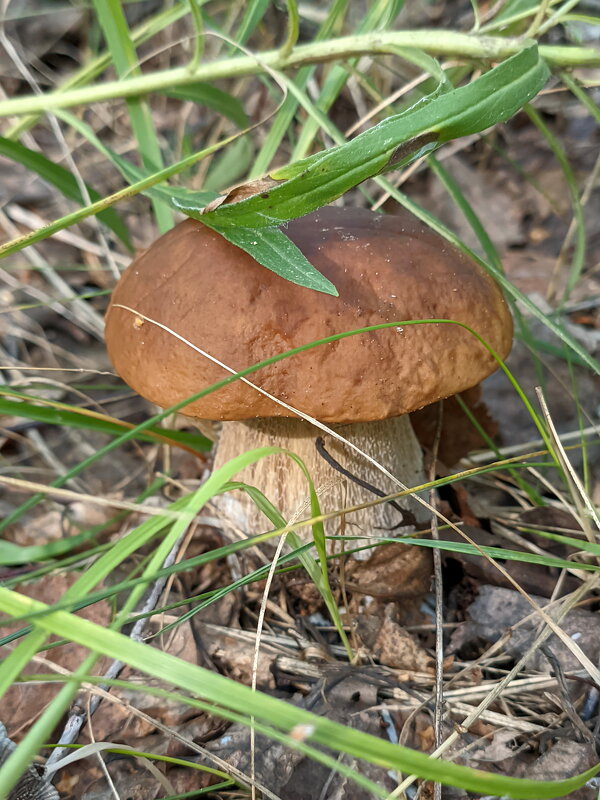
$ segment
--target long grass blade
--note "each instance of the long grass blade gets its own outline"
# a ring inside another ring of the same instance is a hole
[[[120,0],[94,0],[94,5],[98,19],[102,27],[118,75],[123,78],[129,75],[141,74],[134,45],[131,38]],[[155,128],[152,121],[149,106],[143,98],[128,98],[127,103],[133,130],[137,140],[143,165],[148,172],[155,172],[163,167],[162,157]],[[164,233],[173,225],[173,216],[169,206],[160,200],[153,198],[152,202],[159,230]]]

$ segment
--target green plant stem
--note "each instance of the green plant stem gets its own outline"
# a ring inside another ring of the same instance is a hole
[[[261,74],[270,69],[294,69],[305,64],[342,59],[364,54],[385,54],[399,47],[411,47],[421,49],[431,54],[496,62],[520,52],[526,44],[521,39],[477,36],[449,31],[429,30],[372,33],[343,37],[297,46],[289,56],[281,57],[281,49],[268,51],[257,56],[238,56],[204,64],[192,73],[187,66],[109,82],[38,96],[27,96],[8,99],[0,102],[0,116],[27,114],[118,98],[126,98],[197,82]],[[552,65],[564,67],[575,66],[600,66],[600,51],[593,48],[574,46],[554,46],[540,45],[539,50],[541,56]]]
[[[296,44],[299,36],[300,24],[300,19],[296,0],[286,0],[287,10],[288,14],[287,33],[286,40],[281,49],[280,54],[282,58],[288,57]]]
[[[134,30],[132,34],[132,41],[137,45],[143,43],[162,30],[179,19],[187,13],[186,7],[181,4],[165,10],[147,20]],[[105,52],[92,60],[57,87],[53,93],[59,93],[83,85],[100,75],[102,71],[111,65],[111,52]],[[16,140],[38,122],[41,111],[21,119],[4,134],[7,139]]]

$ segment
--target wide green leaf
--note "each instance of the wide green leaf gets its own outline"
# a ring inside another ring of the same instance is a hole
[[[214,229],[230,242],[253,256],[258,262],[286,280],[304,287],[332,295],[337,296],[338,292],[333,284],[318,271],[306,258],[296,245],[277,227],[248,228],[244,227],[219,227],[200,215],[192,214]]]
[[[455,137],[473,134],[509,118],[541,90],[548,76],[548,68],[540,58],[536,45],[532,44],[466,86],[420,101],[408,110],[387,119],[350,141],[275,172],[272,177],[284,181],[268,190],[235,203],[224,204],[204,215],[203,221],[221,231],[226,227],[242,226],[248,228],[271,227],[311,212],[332,201],[364,180],[413,160]],[[190,204],[188,209],[180,202],[177,206],[184,211],[197,211],[198,204]]]

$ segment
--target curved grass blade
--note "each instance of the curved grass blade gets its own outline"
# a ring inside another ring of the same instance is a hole
[[[21,398],[24,402],[7,399],[1,395],[6,392],[4,387],[0,387],[0,414],[33,420],[45,424],[58,425],[87,430],[110,435],[120,435],[126,430],[136,428],[133,424],[86,409],[79,409],[75,406],[53,402],[12,392],[10,394]],[[178,430],[172,430],[162,428],[151,428],[146,432],[133,437],[138,440],[153,443],[159,442],[172,445],[182,445],[190,452],[211,450],[212,442],[202,435]]]
[[[124,660],[133,668],[197,695],[216,705],[213,711],[218,714],[218,707],[235,711],[243,711],[286,735],[298,725],[310,726],[309,742],[322,745],[386,767],[473,791],[517,798],[553,798],[579,788],[600,771],[599,765],[563,781],[539,781],[507,777],[431,758],[425,754],[350,728],[251,689],[232,680],[155,648],[133,641],[117,631],[105,628],[74,615],[59,611],[52,611],[44,604],[4,588],[0,588],[0,606],[5,613],[16,616],[27,612],[48,610],[49,614],[36,618],[35,626],[46,634],[61,636],[115,659]],[[12,756],[0,770],[0,786],[14,786],[16,759]]]

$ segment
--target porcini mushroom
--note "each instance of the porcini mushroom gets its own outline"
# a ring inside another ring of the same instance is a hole
[[[502,358],[509,354],[513,322],[499,286],[483,269],[405,211],[392,215],[376,214],[366,210],[328,207],[289,223],[286,232],[311,263],[336,286],[340,297],[326,295],[286,282],[197,220],[187,219],[157,241],[127,269],[116,288],[107,317],[106,337],[109,353],[117,372],[139,394],[165,408],[228,376],[226,372],[153,323],[140,324],[124,305],[172,330],[236,371],[292,348],[337,333],[386,322],[419,319],[447,319],[466,323],[485,339]],[[255,372],[250,379],[277,398],[336,429],[410,487],[423,481],[422,453],[410,426],[409,412],[473,386],[497,368],[497,363],[479,341],[461,326],[442,322],[395,327],[358,335],[314,348]],[[191,417],[223,421],[215,466],[248,449],[276,442],[301,456],[322,493],[323,510],[332,511],[374,499],[367,483],[388,494],[398,488],[363,458],[239,380],[188,405],[183,412]],[[274,456],[246,469],[238,478],[259,487],[288,519],[307,500],[307,484],[299,469],[283,456]],[[345,531],[369,536],[397,527],[404,521],[397,505],[386,503],[347,516]],[[225,506],[237,527],[250,534],[266,529],[266,520],[246,496],[238,492]],[[404,497],[400,505],[422,519],[421,505]],[[326,453],[363,484],[346,477],[325,458]],[[319,436],[326,440],[320,453],[314,443]]]

